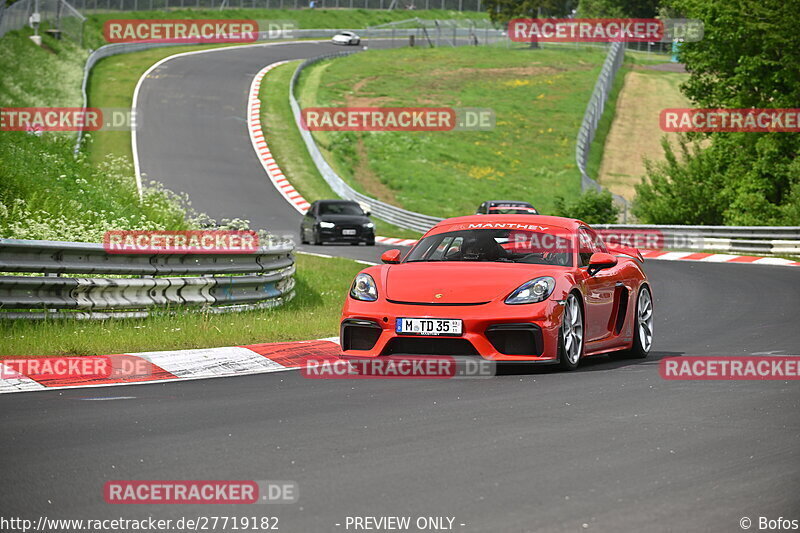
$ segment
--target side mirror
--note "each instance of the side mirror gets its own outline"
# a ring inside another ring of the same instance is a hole
[[[592,276],[603,269],[610,268],[616,266],[618,262],[618,259],[610,254],[598,252],[599,253],[593,253],[590,258],[588,270],[589,275]]]
[[[400,262],[401,253],[400,250],[392,249],[393,250],[388,250],[381,255],[381,261],[386,264],[396,264]]]
[[[367,209],[365,210],[364,211],[365,216],[370,217],[372,213],[371,214],[371,210]]]

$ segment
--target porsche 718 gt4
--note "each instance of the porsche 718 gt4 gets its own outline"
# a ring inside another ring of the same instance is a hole
[[[653,340],[653,298],[640,253],[634,248],[606,245],[592,228],[578,220],[538,215],[476,215],[445,220],[426,233],[404,257],[398,249],[384,252],[381,265],[368,267],[356,276],[343,307],[340,336],[343,357],[377,357],[385,355],[473,355],[494,361],[552,363],[569,370],[576,368],[583,357],[611,352],[642,358],[647,356]]]

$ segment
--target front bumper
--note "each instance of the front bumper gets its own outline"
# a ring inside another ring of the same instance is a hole
[[[454,306],[446,305],[425,305],[394,303],[381,299],[375,302],[362,302],[348,297],[344,305],[340,330],[340,339],[343,357],[377,357],[383,355],[478,355],[488,360],[551,363],[557,361],[559,329],[564,308],[559,302],[551,300],[535,304],[507,305],[501,301],[477,305]],[[398,334],[395,330],[396,318],[456,318],[463,321],[462,336],[427,336]]]
[[[374,228],[367,228],[355,226],[338,226],[333,228],[319,228],[319,233],[320,237],[323,242],[363,242],[374,241],[375,237]],[[350,235],[345,235],[343,230],[354,230],[356,234]]]

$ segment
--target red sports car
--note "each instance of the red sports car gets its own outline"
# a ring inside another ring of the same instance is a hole
[[[581,221],[557,217],[533,215],[475,215],[444,220],[426,233],[402,259],[400,250],[385,251],[381,259],[386,264],[368,267],[356,276],[343,308],[340,335],[343,357],[376,357],[386,355],[472,355],[495,361],[553,363],[570,370],[577,367],[582,357],[616,351],[633,357],[646,358],[653,341],[653,302],[650,286],[642,267],[643,259],[637,249],[604,244],[594,230]]]

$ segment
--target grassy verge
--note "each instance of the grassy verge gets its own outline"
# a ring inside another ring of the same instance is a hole
[[[90,355],[178,349],[201,348],[311,339],[337,335],[342,301],[354,276],[364,266],[350,260],[321,258],[299,254],[296,258],[298,268],[296,297],[282,308],[225,315],[185,313],[174,316],[155,316],[145,320],[132,320],[82,321],[68,320],[36,322],[14,321],[0,321],[0,329],[4,338],[0,348],[0,356],[39,355]]]
[[[601,49],[546,49],[473,47],[450,49],[402,49],[366,52],[318,64],[302,75],[300,93],[301,106],[410,106],[493,107],[496,117],[496,129],[488,131],[417,132],[315,132],[315,137],[332,165],[354,188],[388,202],[418,212],[447,217],[472,213],[486,199],[528,199],[544,213],[553,212],[555,196],[571,199],[580,194],[579,176],[574,161],[575,136],[606,53]]]
[[[164,10],[125,12],[124,17],[117,13],[97,13],[88,15],[84,28],[84,44],[91,48],[96,48],[105,43],[102,32],[104,23],[108,20],[116,19],[243,19],[261,21],[293,21],[298,29],[314,29],[337,28],[357,29],[416,17],[423,19],[480,19],[485,20],[489,17],[484,13],[441,10],[416,10],[412,12],[400,10],[340,9],[230,9],[220,10],[198,9],[182,9],[180,10]]]
[[[262,121],[272,154],[283,171],[289,178],[293,186],[310,202],[320,199],[337,197],[318,171],[306,149],[304,143],[296,126],[288,100],[289,96],[289,82],[297,66],[296,61],[270,71],[262,83],[260,95],[262,114]],[[419,233],[397,227],[375,218],[376,234],[404,238],[419,238]]]
[[[83,157],[74,158],[72,152],[74,133],[46,133],[40,136],[19,132],[2,131],[0,135],[0,237],[46,239],[99,242],[107,229],[185,229],[189,224],[187,214],[178,197],[158,187],[150,187],[145,190],[143,202],[139,203],[133,175],[114,157],[100,158],[92,164]],[[57,41],[45,36],[43,48],[36,47],[28,38],[29,31],[10,32],[0,40],[0,71],[5,72],[0,81],[0,102],[7,107],[49,106],[64,107],[81,105],[80,86],[86,52],[67,41]]]
[[[595,132],[595,136],[589,148],[589,156],[587,160],[587,172],[590,177],[597,179],[602,160],[607,137],[616,113],[617,102],[621,91],[624,85],[624,79],[626,75],[632,68],[632,62],[627,56],[615,77],[602,115],[599,121]]]

